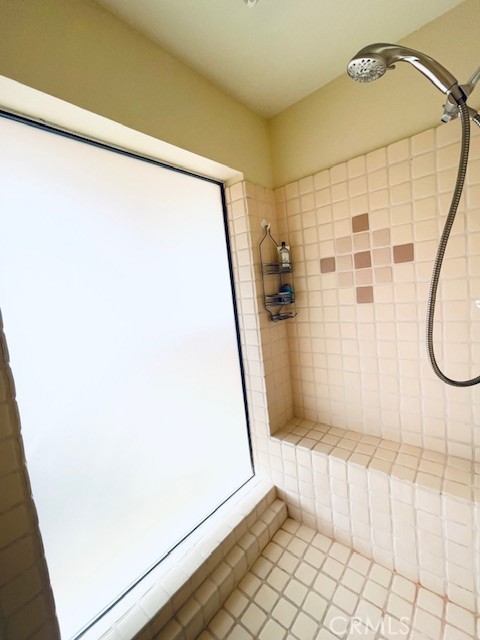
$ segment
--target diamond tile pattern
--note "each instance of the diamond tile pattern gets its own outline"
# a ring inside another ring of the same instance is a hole
[[[337,281],[339,288],[346,288],[353,285],[353,273],[355,274],[356,298],[357,304],[374,303],[374,286],[364,286],[373,284],[371,265],[373,260],[373,265],[392,265],[392,250],[394,264],[414,261],[414,246],[412,242],[399,245],[389,246],[391,241],[390,229],[377,229],[369,233],[370,226],[368,213],[352,216],[351,224],[353,237],[346,236],[335,240],[336,257],[320,258],[320,272],[324,274],[338,271]],[[375,284],[391,283],[393,280],[391,268],[380,270],[375,270]],[[353,246],[353,263],[354,271],[350,278],[341,272],[351,267],[351,255],[341,255],[351,253]],[[372,253],[370,247],[375,247]]]

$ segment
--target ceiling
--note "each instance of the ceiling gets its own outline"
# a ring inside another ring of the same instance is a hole
[[[170,53],[264,117],[271,117],[329,82],[344,72],[347,62],[357,50],[372,42],[395,42],[459,4],[462,0],[259,0],[255,7],[250,8],[241,0],[96,0],[103,6],[158,43]]]

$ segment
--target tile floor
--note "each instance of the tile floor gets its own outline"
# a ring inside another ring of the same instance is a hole
[[[291,519],[287,519],[253,566],[197,640],[334,640],[338,638],[374,640],[473,640],[480,637],[479,621],[474,614],[425,589],[342,545]]]

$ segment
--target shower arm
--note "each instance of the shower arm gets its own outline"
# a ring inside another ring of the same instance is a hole
[[[446,104],[444,106],[444,112],[441,118],[441,122],[447,122],[458,117],[459,115],[459,108],[457,102],[450,96],[448,96]],[[467,99],[475,88],[480,79],[480,66],[473,74],[465,85],[460,85],[460,87]],[[480,116],[474,109],[467,105],[470,118],[478,125],[480,126]]]

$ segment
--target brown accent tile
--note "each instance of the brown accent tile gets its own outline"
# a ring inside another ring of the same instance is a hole
[[[357,303],[373,303],[373,286],[365,286],[363,287],[356,287],[356,299]]]
[[[353,286],[354,282],[353,273],[352,271],[346,271],[348,272],[344,272],[338,273],[338,284],[340,288],[350,287]]]
[[[368,232],[364,232],[353,236],[353,246],[355,251],[361,251],[366,250],[370,248],[370,237]]]
[[[374,249],[372,253],[373,257],[373,265],[377,266],[389,264],[392,262],[391,251],[390,247],[379,249]]]
[[[330,257],[328,258],[324,258],[320,260],[320,265],[321,273],[327,273],[336,271],[335,257]]]
[[[387,227],[386,229],[377,230],[373,232],[373,247],[381,247],[386,246],[390,244],[390,231]]]
[[[347,271],[352,269],[353,268],[353,264],[352,255],[346,255],[344,256],[340,256],[336,258],[336,262],[337,270],[340,271]]]
[[[393,279],[392,276],[392,271],[391,267],[381,267],[375,269],[375,283],[391,283]]]
[[[351,237],[343,237],[335,240],[335,248],[337,253],[350,253],[352,250],[352,244]]]
[[[371,267],[371,256],[370,251],[363,251],[354,254],[354,261],[356,269],[365,268]]]
[[[414,247],[412,242],[407,244],[399,245],[393,247],[393,253],[394,263],[400,263],[409,262],[414,260]]]
[[[359,215],[352,217],[352,228],[354,234],[359,232],[366,231],[369,229],[369,222],[368,213]]]
[[[369,285],[372,284],[372,269],[361,269],[355,271],[355,281],[357,286]]]

